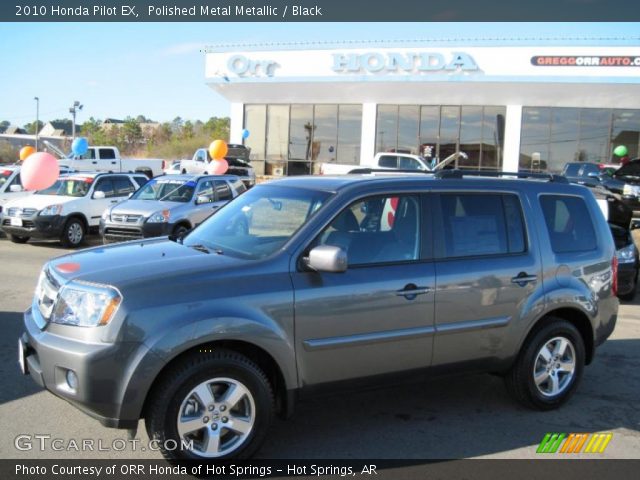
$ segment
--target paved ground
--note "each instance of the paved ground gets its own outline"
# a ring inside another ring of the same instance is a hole
[[[579,390],[570,403],[558,411],[543,413],[529,411],[513,403],[508,396],[500,379],[486,375],[444,379],[424,384],[386,388],[353,394],[328,396],[307,401],[300,405],[294,418],[288,422],[277,421],[258,456],[268,458],[458,458],[476,457],[530,458],[535,456],[535,448],[546,432],[613,432],[613,439],[603,456],[611,458],[640,458],[640,294],[637,302],[621,306],[618,326],[611,339],[598,351],[594,364],[588,368]],[[21,330],[21,313],[29,304],[41,265],[49,258],[66,253],[58,245],[42,242],[16,246],[4,238],[0,239],[0,356],[0,458],[160,458],[157,452],[136,450],[79,453],[72,449],[68,451],[19,451],[14,446],[14,439],[21,434],[33,435],[44,434],[64,441],[58,445],[67,449],[71,440],[101,439],[103,448],[120,448],[122,442],[112,443],[117,439],[127,439],[124,432],[104,428],[65,402],[38,388],[30,379],[19,374],[17,363],[17,338]],[[138,432],[142,446],[147,442],[142,423]]]

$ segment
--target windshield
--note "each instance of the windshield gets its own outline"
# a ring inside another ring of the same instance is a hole
[[[132,199],[142,200],[165,201],[187,203],[192,199],[196,184],[194,180],[153,179],[148,182],[140,189],[132,195]]]
[[[249,190],[232,201],[188,235],[183,242],[186,246],[199,247],[203,246],[208,250],[216,253],[250,259],[264,258],[274,253],[286,243],[300,227],[308,221],[330,196],[329,192],[309,190],[297,188],[260,185]]]
[[[9,178],[13,173],[13,170],[4,170],[0,169],[0,186],[4,185],[4,184]]]
[[[93,179],[91,178],[66,178],[57,180],[51,187],[35,192],[39,195],[55,195],[60,196],[83,197],[87,194],[91,186]]]

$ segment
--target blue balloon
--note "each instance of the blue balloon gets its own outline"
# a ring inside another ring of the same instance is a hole
[[[83,155],[87,152],[89,147],[87,139],[83,137],[79,137],[74,139],[72,143],[72,150],[73,154],[79,156]]]
[[[243,129],[242,134],[242,138],[244,139],[248,138],[250,134],[249,130],[245,129]]]

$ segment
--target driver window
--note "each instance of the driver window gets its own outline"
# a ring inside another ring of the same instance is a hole
[[[213,183],[211,180],[201,181],[198,187],[196,198],[199,199],[199,197],[207,197],[209,202],[214,202],[215,199],[214,194]],[[202,204],[203,202],[198,201]]]
[[[205,162],[207,157],[205,152],[201,150],[197,153],[196,161],[201,162]]]
[[[341,212],[321,234],[317,240],[317,245],[328,245],[339,246],[347,252],[349,266],[394,262],[412,261],[420,259],[420,201],[418,196],[410,195],[402,196],[382,196],[370,197],[356,202]]]
[[[111,179],[100,179],[95,187],[94,192],[101,191],[105,193],[105,198],[110,198],[115,196],[114,188]]]

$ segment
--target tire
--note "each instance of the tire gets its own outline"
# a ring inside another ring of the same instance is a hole
[[[8,234],[8,237],[11,242],[18,244],[23,244],[27,242],[30,238],[29,236],[19,236],[11,234]]]
[[[174,227],[172,235],[176,237],[177,238],[187,233],[190,229],[186,226],[182,224],[181,224]]]
[[[70,218],[65,224],[60,239],[62,246],[69,248],[77,248],[83,243],[86,233],[85,227],[82,221],[77,218]]]
[[[536,331],[529,336],[522,348],[514,365],[504,378],[508,391],[517,401],[530,408],[540,410],[551,410],[557,408],[569,400],[579,384],[583,373],[585,360],[585,349],[584,342],[579,332],[571,323],[559,318],[551,317]],[[558,349],[565,352],[557,358]],[[538,374],[538,384],[534,378]],[[546,356],[552,361],[547,363]]]
[[[241,354],[227,350],[222,349],[191,354],[173,367],[149,393],[145,415],[145,425],[150,439],[156,440],[164,457],[169,460],[192,459],[201,460],[239,458],[248,458],[258,449],[264,440],[274,415],[274,400],[272,388],[264,372],[253,362]],[[225,406],[224,399],[233,389],[239,394],[232,404]],[[183,427],[182,433],[178,431],[178,421],[188,417],[193,424]],[[192,449],[180,449],[181,439],[192,442]],[[234,425],[243,429],[244,433],[235,432]],[[217,438],[219,443],[209,444],[209,440]],[[204,401],[196,392],[203,392]]]
[[[637,286],[637,282],[638,276],[636,275],[634,279],[633,286],[632,290],[628,293],[626,294],[622,294],[618,295],[618,298],[623,301],[632,301],[634,298],[636,294]]]

